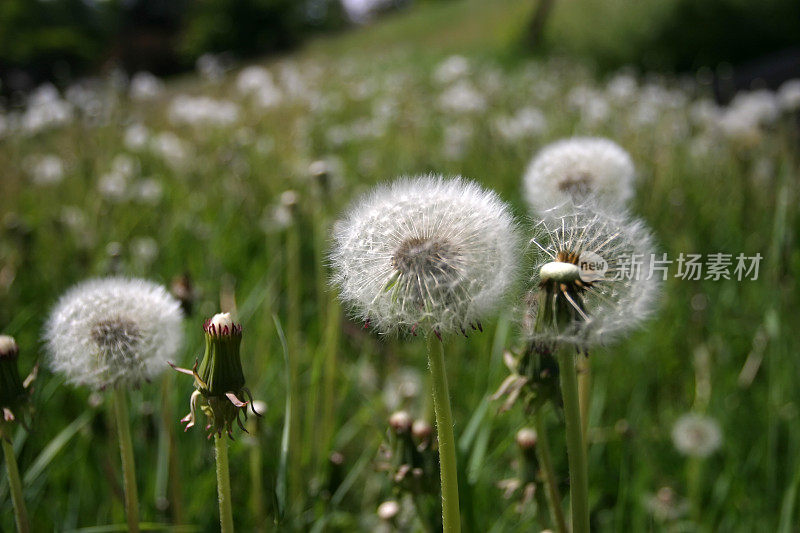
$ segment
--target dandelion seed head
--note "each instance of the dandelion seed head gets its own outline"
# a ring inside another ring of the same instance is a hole
[[[571,200],[578,202],[590,197],[605,203],[624,204],[633,196],[635,172],[633,163],[628,153],[614,142],[608,139],[575,137],[558,141],[544,147],[533,159],[528,166],[524,178],[525,197],[532,209],[537,212],[542,212]]]
[[[45,337],[49,354],[49,363],[54,372],[63,374],[71,384],[102,388],[119,384],[134,386],[159,374],[166,368],[166,362],[174,356],[180,347],[182,339],[181,312],[179,303],[161,286],[145,280],[121,278],[105,278],[85,281],[75,286],[64,294],[53,309],[45,327]]]
[[[704,458],[709,456],[719,449],[722,443],[722,432],[717,422],[711,417],[690,413],[680,417],[673,426],[672,435],[673,444],[680,453],[690,456]]]
[[[654,249],[650,233],[642,222],[630,218],[622,211],[592,202],[579,205],[568,202],[546,212],[534,229],[535,235],[530,244],[536,257],[532,280],[536,289],[528,296],[529,316],[525,326],[534,340],[546,344],[568,343],[584,348],[595,344],[609,342],[639,326],[654,310],[660,285],[656,274],[651,276],[649,270]]]
[[[356,202],[334,228],[334,242],[330,257],[333,268],[333,282],[339,288],[341,300],[352,309],[356,317],[383,333],[395,331],[415,331],[417,326],[443,333],[465,330],[496,307],[514,280],[517,264],[517,234],[510,211],[497,195],[461,178],[445,179],[436,175],[403,179],[379,187]]]

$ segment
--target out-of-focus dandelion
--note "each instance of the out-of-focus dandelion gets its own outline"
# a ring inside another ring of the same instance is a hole
[[[682,416],[675,423],[672,430],[672,440],[675,447],[680,453],[693,457],[704,458],[708,457],[718,450],[722,443],[722,432],[718,423],[713,418],[698,414],[690,413]]]
[[[677,520],[684,516],[689,509],[689,505],[687,501],[679,496],[671,487],[666,486],[661,488],[654,494],[650,494],[646,495],[643,502],[645,507],[653,516],[658,522],[668,522]]]
[[[175,98],[170,105],[169,112],[170,121],[174,124],[206,125],[215,126],[229,126],[235,123],[239,117],[239,107],[232,102],[224,100],[218,100],[203,96],[196,96],[180,95]]]
[[[571,200],[577,203],[590,199],[597,203],[625,204],[633,195],[635,173],[633,163],[628,153],[617,144],[609,139],[576,137],[555,142],[544,147],[533,159],[528,166],[523,180],[526,199],[534,211],[540,213]]]
[[[60,183],[65,176],[65,172],[63,160],[59,156],[52,154],[45,154],[38,156],[31,156],[25,160],[25,164],[34,184],[39,185],[52,185]]]
[[[49,316],[44,333],[48,349],[50,366],[56,372],[65,376],[70,383],[99,389],[114,388],[114,403],[123,468],[128,526],[131,531],[138,531],[138,496],[136,488],[134,460],[125,388],[131,386],[137,386],[161,373],[166,367],[166,362],[175,355],[182,343],[182,315],[178,302],[160,285],[142,279],[106,278],[85,281],[75,286],[62,296]]]
[[[782,111],[787,112],[793,112],[800,109],[800,78],[796,78],[788,80],[781,84],[777,92],[777,100]]]
[[[154,99],[161,95],[164,89],[164,82],[154,75],[148,72],[142,71],[134,74],[130,80],[129,93],[132,100],[142,101]]]
[[[438,100],[438,105],[443,111],[455,114],[477,113],[485,110],[487,104],[485,96],[468,81],[460,81],[447,89],[441,94]]]

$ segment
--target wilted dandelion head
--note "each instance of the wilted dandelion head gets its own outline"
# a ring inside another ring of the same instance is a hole
[[[182,341],[181,311],[179,303],[161,286],[145,280],[112,277],[85,281],[75,286],[62,296],[53,310],[44,329],[52,369],[65,375],[68,381],[74,384],[102,388],[119,384],[136,385],[155,376],[165,369],[167,360],[174,357]]]
[[[534,289],[529,298],[529,313],[526,325],[534,341],[547,345],[567,343],[583,348],[612,340],[638,326],[653,311],[659,287],[658,274],[651,276],[649,272],[653,250],[651,234],[642,222],[630,219],[622,212],[611,211],[594,203],[578,205],[569,202],[546,213],[536,226],[531,245],[537,256],[533,274]]]
[[[408,330],[414,332],[420,327],[439,333],[464,331],[497,306],[513,281],[517,265],[517,234],[510,211],[496,194],[460,177],[449,179],[436,176],[425,176],[400,180],[377,188],[356,202],[334,228],[334,242],[330,257],[333,268],[333,282],[339,288],[341,300],[352,308],[355,315],[381,332]]]
[[[685,455],[704,458],[709,456],[717,450],[722,445],[722,432],[717,422],[712,418],[697,414],[690,413],[682,416],[678,419],[673,427],[672,434],[673,443],[677,450]]]
[[[544,147],[531,161],[524,175],[524,186],[526,199],[533,210],[537,212],[542,212],[571,200],[578,203],[588,198],[604,203],[623,204],[633,196],[635,171],[633,163],[628,153],[613,141],[603,138],[584,138],[576,137],[558,141]]]

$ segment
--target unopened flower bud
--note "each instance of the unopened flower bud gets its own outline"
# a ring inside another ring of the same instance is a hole
[[[0,438],[3,438],[3,422],[12,422],[19,416],[21,407],[27,402],[28,395],[27,386],[36,374],[32,374],[24,383],[19,374],[17,364],[19,349],[14,338],[4,335],[0,335],[0,407],[3,416],[0,420]]]
[[[393,430],[398,434],[406,433],[411,430],[413,421],[409,413],[405,411],[397,411],[390,416],[389,423]]]
[[[388,500],[380,504],[377,510],[377,514],[380,519],[385,521],[389,521],[396,517],[400,510],[400,506],[397,501],[392,500]]]
[[[186,430],[195,424],[197,409],[202,410],[210,420],[207,429],[219,435],[225,430],[232,438],[232,424],[235,420],[241,428],[246,431],[241,419],[242,414],[247,418],[246,410],[248,402],[243,400],[245,396],[250,399],[251,409],[255,414],[260,415],[252,405],[252,396],[246,386],[239,351],[242,338],[242,326],[234,323],[229,313],[220,313],[205,322],[203,328],[205,332],[206,348],[202,361],[191,370],[174,367],[178,371],[191,375],[195,378],[195,390],[190,400],[190,412],[182,421],[187,423]]]
[[[516,437],[516,441],[521,450],[526,451],[534,449],[537,443],[538,437],[536,431],[530,428],[522,428],[517,432]]]
[[[432,426],[425,420],[420,419],[415,421],[412,426],[412,435],[414,439],[421,443],[426,443],[430,439],[432,432]]]

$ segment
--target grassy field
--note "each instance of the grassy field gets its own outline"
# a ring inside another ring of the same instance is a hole
[[[269,409],[230,448],[235,520],[241,531],[256,530],[260,517],[279,517],[281,531],[373,531],[382,526],[374,511],[383,500],[401,500],[397,530],[419,530],[412,508],[380,467],[391,412],[399,408],[432,422],[424,339],[380,338],[347,319],[329,286],[325,259],[332,224],[349,202],[372,185],[397,176],[427,173],[460,174],[496,190],[512,205],[527,236],[533,223],[521,194],[521,178],[528,160],[547,142],[574,135],[599,135],[613,139],[632,154],[638,174],[633,211],[651,226],[661,252],[676,260],[680,253],[763,255],[758,280],[677,280],[673,264],[657,314],[640,332],[617,344],[592,351],[589,470],[592,522],[597,531],[798,531],[800,474],[798,319],[798,134],[796,114],[766,115],[751,128],[726,127],[726,112],[710,104],[708,88],[685,80],[625,73],[604,80],[573,59],[523,60],[510,52],[531,8],[526,1],[465,1],[423,6],[353,33],[316,40],[298,53],[263,63],[275,80],[272,106],[237,90],[237,70],[215,81],[193,76],[171,81],[151,99],[132,100],[122,87],[107,83],[62,97],[41,97],[39,114],[4,115],[8,128],[0,140],[0,332],[17,337],[23,375],[38,362],[43,365],[32,400],[35,410],[31,431],[16,429],[14,442],[35,530],[111,531],[124,529],[121,476],[109,395],[71,387],[47,370],[40,329],[57,297],[78,280],[115,273],[144,277],[169,285],[173,277],[189,272],[198,294],[179,364],[188,367],[203,350],[202,321],[222,309],[234,312],[244,327],[242,358],[249,388]],[[498,319],[485,322],[484,333],[448,340],[447,357],[459,458],[462,517],[465,531],[527,531],[541,528],[547,511],[532,504],[518,507],[521,491],[506,496],[497,483],[519,475],[520,457],[513,435],[530,422],[519,407],[502,414],[490,397],[507,375],[502,351],[521,347],[519,307],[512,301]],[[143,521],[209,532],[218,528],[213,447],[198,427],[183,434],[177,420],[188,411],[191,380],[166,371],[162,378],[132,393],[133,432]],[[724,432],[721,449],[706,460],[688,460],[674,449],[670,435],[675,419],[692,410],[716,418]],[[546,423],[563,496],[569,494],[562,423],[553,415]],[[6,475],[0,478],[0,531],[14,529]],[[316,181],[309,166],[321,159],[330,170],[327,182]],[[188,101],[181,112],[174,100],[181,95],[212,97],[216,102]],[[292,400],[287,448],[282,443],[288,400]],[[275,318],[287,335],[288,359],[282,347]],[[454,52],[466,56],[466,69],[456,60],[441,66]],[[64,103],[71,116],[60,121],[54,107]]]

